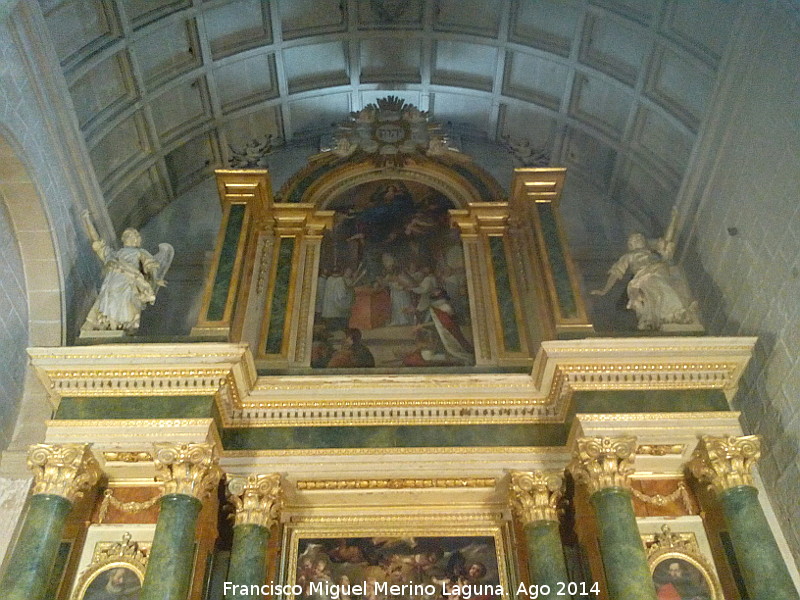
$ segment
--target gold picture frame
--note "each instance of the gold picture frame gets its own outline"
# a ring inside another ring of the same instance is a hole
[[[416,588],[412,595],[421,599],[441,597],[442,586],[451,591],[454,586],[471,585],[474,598],[480,597],[486,600],[511,600],[517,576],[516,565],[508,552],[510,535],[507,525],[502,523],[432,523],[428,526],[418,523],[357,523],[334,520],[329,524],[289,525],[285,534],[280,580],[283,584],[273,597],[285,600],[306,600],[315,596],[306,591],[311,580],[329,583],[333,587],[353,586],[353,596],[382,598],[376,585],[406,585],[429,586]],[[342,593],[341,599],[349,595]]]
[[[147,562],[146,551],[139,547],[139,543],[133,541],[130,532],[124,532],[121,542],[105,543],[98,543],[90,563],[80,574],[73,589],[70,600],[88,600],[112,598],[123,600],[138,600],[145,573]]]
[[[701,600],[724,600],[722,589],[713,564],[701,551],[693,532],[674,532],[669,524],[663,523],[659,533],[643,537],[647,551],[649,566],[658,598],[672,598],[677,597]]]

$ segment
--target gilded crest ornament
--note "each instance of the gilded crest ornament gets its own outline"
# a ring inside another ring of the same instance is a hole
[[[355,155],[369,155],[378,166],[401,166],[414,155],[432,156],[456,151],[449,148],[446,137],[441,133],[439,125],[430,122],[428,111],[421,111],[416,107],[395,96],[390,96],[376,100],[376,104],[369,104],[360,111],[351,113],[349,121],[341,125],[335,135],[333,153],[340,157],[345,158]]]

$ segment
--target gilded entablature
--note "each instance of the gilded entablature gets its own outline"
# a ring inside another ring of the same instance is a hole
[[[240,344],[130,345],[30,349],[32,360],[56,407],[63,397],[123,396],[127,397],[186,396],[202,392],[214,395],[222,427],[322,425],[531,423],[542,422],[563,422],[573,392],[585,390],[720,390],[730,397],[750,356],[754,338],[703,338],[661,338],[601,339],[543,342],[530,373],[394,375],[257,376],[249,350]]]

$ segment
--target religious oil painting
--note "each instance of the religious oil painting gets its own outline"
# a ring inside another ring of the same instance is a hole
[[[326,209],[335,211],[334,227],[326,233],[322,243],[316,299],[312,357],[312,367],[329,369],[354,368],[465,367],[474,364],[467,281],[462,245],[458,230],[451,226],[449,210],[457,207],[443,194],[421,183],[390,179],[365,183],[347,190],[327,203]]]
[[[467,536],[319,538],[297,538],[289,573],[295,600],[500,600],[507,597],[507,579],[502,567],[504,562],[502,554],[498,554],[499,540],[494,536]]]
[[[713,592],[713,586],[710,576],[702,566],[696,560],[692,560],[686,556],[682,557],[677,554],[662,557],[655,565],[653,572],[653,579],[658,600],[713,600],[717,597]]]
[[[122,564],[118,565],[111,565],[99,571],[89,582],[79,600],[139,600],[142,581],[141,574],[129,566]]]

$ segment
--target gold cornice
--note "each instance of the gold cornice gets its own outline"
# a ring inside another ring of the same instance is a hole
[[[230,476],[228,482],[227,489],[229,497],[235,509],[235,525],[241,525],[247,524],[258,525],[269,529],[278,519],[283,500],[280,473],[266,475]]]
[[[47,494],[60,496],[72,503],[78,499],[99,480],[101,473],[100,467],[90,450],[90,444],[63,444],[59,445],[45,444],[37,444],[30,447],[27,460],[27,466],[33,473],[34,477],[33,494]]]
[[[524,525],[538,521],[558,521],[557,506],[562,493],[563,483],[563,476],[561,472],[551,471],[512,471],[509,489],[509,501],[516,516]]]
[[[188,495],[196,498],[202,502],[215,490],[222,474],[219,464],[219,459],[215,445],[206,443],[175,444],[171,443],[155,443],[154,448],[154,459],[156,474],[156,479],[162,483],[164,494],[179,494]]]
[[[296,489],[306,491],[331,490],[367,490],[384,489],[388,490],[405,489],[466,488],[493,488],[496,484],[496,478],[466,478],[411,478],[330,480],[300,480],[296,482]]]
[[[703,435],[700,440],[687,467],[697,479],[706,483],[718,494],[736,486],[753,486],[752,469],[761,456],[761,437],[756,435],[740,436],[715,436]]]
[[[629,477],[634,471],[633,465],[636,446],[636,438],[632,436],[623,436],[614,438],[607,437],[597,438],[586,437],[577,439],[573,459],[568,468],[578,482],[586,485],[590,494],[611,487],[629,487]]]

